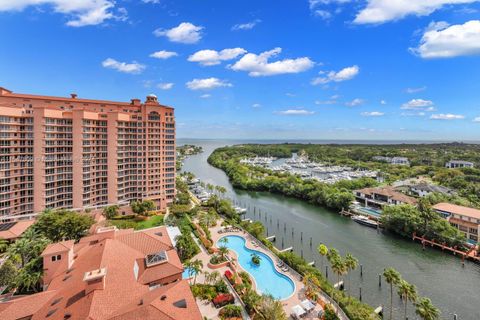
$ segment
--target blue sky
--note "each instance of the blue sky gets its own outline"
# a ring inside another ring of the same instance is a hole
[[[0,48],[0,85],[17,92],[66,96],[73,91],[81,97],[128,101],[133,97],[143,98],[152,92],[158,95],[160,102],[175,107],[179,137],[214,138],[309,139],[367,139],[480,140],[480,1],[476,0],[309,0],[244,1],[102,0],[0,0],[0,29],[3,33]]]

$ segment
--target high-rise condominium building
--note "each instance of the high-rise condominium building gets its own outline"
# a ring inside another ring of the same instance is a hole
[[[126,103],[109,101],[82,99],[73,94],[67,98],[16,93],[0,87],[0,217],[5,216],[36,213],[48,208],[69,208],[76,209],[101,207],[110,204],[126,204],[134,200],[153,200],[159,209],[163,209],[175,197],[175,121],[173,108],[159,104],[155,95],[149,95],[143,103],[137,98]]]

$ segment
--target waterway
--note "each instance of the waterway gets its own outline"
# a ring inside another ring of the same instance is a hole
[[[361,287],[363,301],[373,306],[384,305],[387,312],[390,301],[390,288],[383,280],[380,288],[378,277],[386,267],[395,267],[407,281],[416,285],[420,295],[431,298],[433,302],[441,311],[442,319],[453,319],[455,313],[459,320],[480,320],[480,265],[467,261],[463,267],[460,259],[435,249],[422,250],[421,245],[412,241],[381,233],[376,230],[365,227],[322,207],[314,206],[299,200],[263,192],[249,192],[233,189],[226,176],[222,171],[207,164],[207,158],[214,149],[223,146],[249,142],[247,141],[190,140],[179,139],[178,145],[189,143],[203,146],[204,152],[185,159],[183,170],[192,172],[203,181],[216,185],[221,185],[227,188],[227,196],[249,209],[246,217],[260,221],[266,226],[269,235],[275,234],[277,238],[275,245],[279,248],[293,246],[295,252],[309,261],[315,261],[318,268],[325,272],[321,257],[316,251],[317,244],[324,243],[330,247],[336,247],[343,255],[348,252],[355,256],[363,267],[363,277],[360,273],[360,267],[350,274],[352,295],[359,297]],[[395,319],[403,319],[403,305],[399,297],[394,293],[394,311]],[[416,319],[413,306],[409,305],[409,319]],[[336,278],[330,271],[329,280],[333,282]]]

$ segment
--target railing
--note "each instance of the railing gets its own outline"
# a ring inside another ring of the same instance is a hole
[[[350,320],[349,318],[343,310],[338,304],[337,302],[318,287],[317,288],[319,293],[323,298],[325,300],[330,304],[333,305],[336,310],[337,314],[341,320]],[[269,252],[276,258],[280,260],[281,260],[276,254],[261,241],[240,226],[236,226],[240,229],[253,238],[257,240],[260,247]],[[300,279],[303,279],[303,276],[289,265],[285,263],[291,273]],[[274,248],[278,251],[278,250],[275,246]]]
[[[226,277],[227,276],[223,275],[224,281],[226,283],[230,290],[238,301],[240,302],[242,309],[242,318],[245,320],[251,320],[251,319],[246,310],[246,306],[242,299],[241,298],[238,293]]]

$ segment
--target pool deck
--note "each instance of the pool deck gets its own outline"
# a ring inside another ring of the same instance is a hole
[[[218,223],[216,227],[210,228],[212,240],[215,246],[219,239],[225,236],[235,235],[243,237],[246,241],[245,243],[247,248],[261,252],[271,258],[277,271],[281,274],[285,275],[291,279],[295,286],[295,292],[288,298],[281,301],[287,315],[291,315],[291,310],[295,305],[299,305],[305,298],[306,300],[304,286],[301,279],[297,273],[289,269],[289,271],[285,272],[279,269],[276,265],[280,260],[269,250],[266,249],[260,245],[257,247],[252,245],[251,241],[259,242],[258,240],[249,234],[243,231],[235,232],[229,232],[219,233],[219,231],[225,229]],[[321,308],[317,305],[314,311],[311,312],[306,316],[301,319],[318,319],[317,315]],[[230,267],[224,267],[217,270],[223,274]],[[238,269],[246,271],[242,268],[237,261],[236,265]],[[236,254],[234,253],[231,257],[236,257]],[[206,266],[205,261],[204,264]]]

